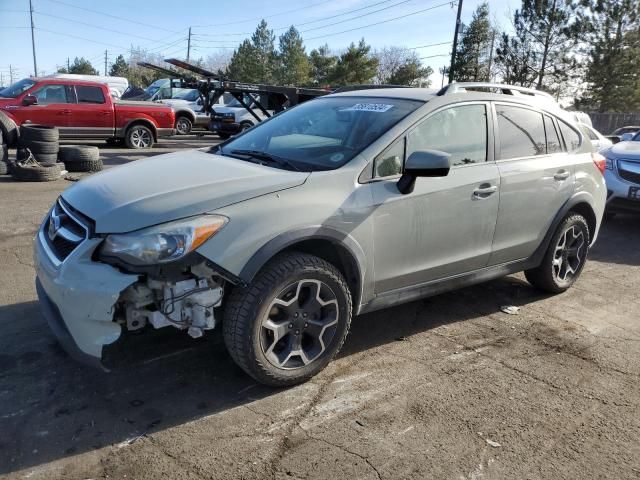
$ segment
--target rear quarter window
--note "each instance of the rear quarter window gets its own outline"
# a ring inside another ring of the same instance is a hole
[[[568,152],[573,152],[579,149],[581,145],[581,137],[579,133],[563,121],[559,121],[560,130],[565,142],[566,148]]]
[[[78,103],[101,104],[105,103],[105,98],[102,89],[98,87],[88,86],[76,86],[76,90],[77,100]]]

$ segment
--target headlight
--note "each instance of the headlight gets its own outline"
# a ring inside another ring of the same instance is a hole
[[[116,257],[131,265],[148,265],[171,262],[180,259],[197,248],[223,228],[228,221],[226,217],[218,215],[205,215],[163,224],[126,234],[113,234],[106,237],[100,252],[100,257]]]
[[[613,170],[614,168],[614,160],[610,158],[606,157],[605,158],[605,169],[608,170]]]

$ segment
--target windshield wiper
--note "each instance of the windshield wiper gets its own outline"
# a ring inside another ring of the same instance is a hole
[[[297,166],[290,161],[284,158],[271,155],[269,153],[257,150],[233,150],[230,152],[231,154],[240,155],[251,157],[259,160],[278,164],[278,165],[286,167],[293,169],[297,171],[301,171]]]

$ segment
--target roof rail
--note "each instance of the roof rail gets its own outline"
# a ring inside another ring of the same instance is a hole
[[[551,95],[545,92],[535,89],[504,84],[485,82],[455,82],[446,86],[439,91],[437,95],[440,96],[459,93],[463,93],[470,89],[487,89],[496,90],[500,93],[507,95],[525,95],[539,97],[543,98],[547,100],[555,101]]]

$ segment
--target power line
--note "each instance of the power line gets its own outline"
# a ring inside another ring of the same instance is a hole
[[[363,29],[382,24],[387,23],[404,18],[422,13],[442,7],[442,6],[451,5],[450,1],[424,9],[420,10],[407,14],[392,18],[366,25],[342,31],[310,38],[305,39],[306,41],[329,37],[341,34]]]
[[[105,12],[92,9],[71,4],[58,0],[44,0],[46,1],[62,5],[69,7],[74,8],[108,17],[135,24],[147,27],[165,31],[173,33],[178,33],[177,31],[153,25],[147,23],[139,22],[132,20],[128,18],[116,16]]]
[[[277,13],[265,16],[229,22],[222,23],[218,24],[200,25],[194,25],[194,27],[199,28],[211,27],[231,25],[250,22],[251,21],[258,21],[264,19],[295,12],[303,10],[314,7],[319,5],[333,2],[324,0],[326,1],[317,2],[313,4],[298,8]],[[390,1],[392,0],[385,0]]]
[[[448,42],[435,43],[419,46],[412,47],[408,47],[407,50],[416,50],[422,48],[432,47],[436,46],[449,45],[453,42],[449,41],[446,41]]]

